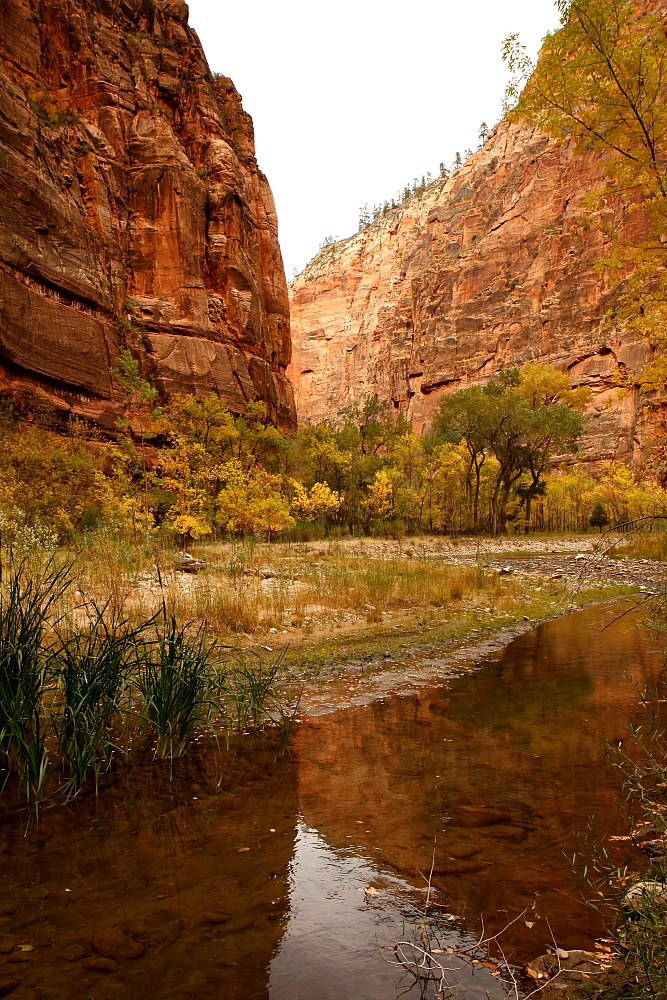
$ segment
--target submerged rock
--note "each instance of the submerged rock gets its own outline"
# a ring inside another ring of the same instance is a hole
[[[124,929],[116,927],[97,932],[92,938],[91,943],[94,949],[99,955],[109,959],[137,959],[143,955],[145,947],[142,943],[130,938]]]
[[[86,959],[83,964],[85,968],[96,971],[109,972],[118,972],[120,967],[116,961],[103,957],[97,956]]]
[[[59,952],[59,957],[63,960],[69,962],[74,962],[78,961],[85,956],[86,950],[84,947],[78,944],[74,944],[65,948]]]

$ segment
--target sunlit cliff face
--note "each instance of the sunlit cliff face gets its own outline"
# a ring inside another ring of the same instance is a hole
[[[288,373],[294,383],[300,419],[307,423],[327,418],[373,394],[407,415],[417,429],[428,427],[442,395],[493,376],[505,368],[531,360],[544,361],[570,374],[574,385],[589,385],[594,393],[580,458],[632,458],[640,406],[632,393],[620,397],[613,377],[620,370],[636,370],[647,357],[647,347],[603,320],[612,302],[608,274],[596,265],[610,248],[600,225],[609,223],[623,235],[635,235],[642,223],[640,213],[626,214],[623,202],[608,197],[595,213],[582,207],[583,196],[606,181],[598,155],[580,156],[538,132],[500,123],[480,150],[446,181],[438,181],[348,240],[324,248],[290,286],[294,357]]]
[[[34,405],[48,403],[61,421],[74,412],[112,430],[115,419],[109,370],[123,347],[130,347],[164,393],[215,392],[237,413],[256,397],[265,400],[270,418],[288,429],[296,424],[292,390],[284,374],[290,359],[289,309],[272,195],[255,159],[252,124],[231,81],[211,74],[196,34],[188,27],[186,3],[145,0],[122,3],[68,0],[41,5],[5,0],[1,7],[0,49],[4,62],[0,106],[3,183],[0,187],[0,388]]]

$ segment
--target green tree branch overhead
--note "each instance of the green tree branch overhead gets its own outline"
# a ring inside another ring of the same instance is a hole
[[[579,153],[599,152],[608,178],[607,185],[587,196],[585,207],[595,210],[605,196],[621,193],[626,197],[626,215],[641,209],[643,238],[629,240],[611,228],[606,231],[612,238],[612,253],[599,265],[610,269],[618,301],[609,318],[660,347],[666,343],[667,297],[667,36],[665,15],[656,0],[558,0],[562,27],[545,37],[537,64],[533,66],[516,34],[508,36],[503,45],[503,56],[513,76],[506,92],[505,111],[509,122],[526,122],[564,142],[572,142]],[[663,388],[667,383],[667,368],[653,368],[645,388]],[[644,373],[640,373],[636,382],[644,386]]]

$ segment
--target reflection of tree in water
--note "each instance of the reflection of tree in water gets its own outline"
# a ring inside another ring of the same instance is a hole
[[[529,633],[506,649],[499,661],[484,668],[483,683],[469,684],[469,678],[459,678],[452,683],[451,690],[453,696],[461,692],[463,697],[452,698],[450,716],[452,722],[486,729],[495,734],[506,733],[513,743],[522,744],[530,743],[537,723],[544,725],[546,715],[581,709],[594,690],[595,684],[584,664],[570,661],[564,665],[552,647],[543,652],[534,633]]]

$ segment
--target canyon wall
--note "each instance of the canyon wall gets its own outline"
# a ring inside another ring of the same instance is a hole
[[[642,436],[641,403],[633,392],[622,395],[613,379],[617,370],[636,370],[647,358],[649,348],[604,318],[614,303],[608,273],[596,266],[609,250],[608,226],[627,236],[642,225],[641,214],[628,211],[627,203],[608,197],[595,212],[586,209],[581,201],[588,192],[603,185],[605,177],[598,154],[582,156],[536,131],[500,123],[483,146],[448,180],[439,180],[349,239],[323,248],[290,286],[294,361],[288,371],[295,387],[299,417],[304,423],[335,418],[342,408],[360,403],[371,394],[405,414],[418,431],[428,427],[442,395],[495,376],[500,370],[534,359],[568,372],[575,385],[589,385],[593,396],[580,456],[586,459],[621,458],[628,461],[638,454]]]
[[[292,388],[284,373],[290,359],[289,307],[272,194],[256,162],[252,124],[231,81],[210,71],[196,33],[188,26],[188,6],[179,0],[0,0],[0,394],[14,396],[22,409],[48,411],[61,427],[72,414],[91,420],[112,434],[120,408],[109,372],[122,349],[129,347],[163,395],[217,392],[234,412],[242,412],[249,400],[264,399],[270,419],[288,429],[296,425]]]

